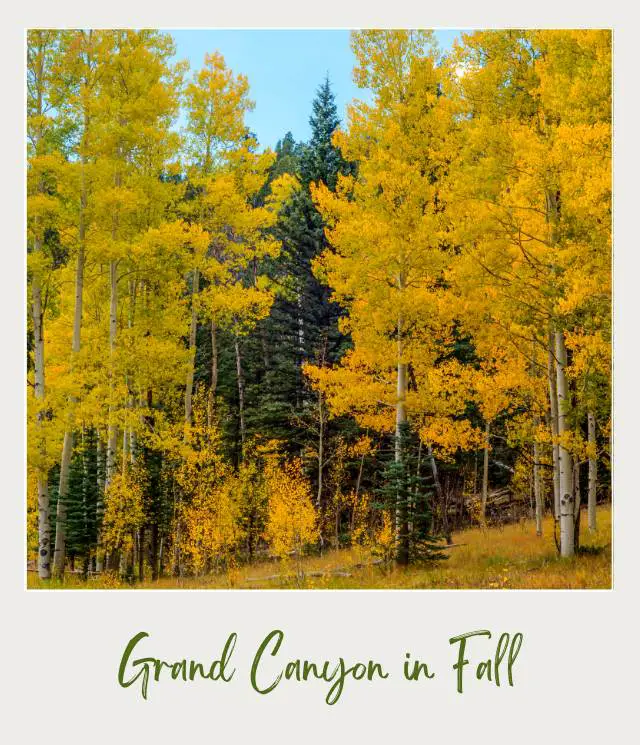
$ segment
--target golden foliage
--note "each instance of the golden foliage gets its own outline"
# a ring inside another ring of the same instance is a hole
[[[315,541],[317,537],[316,514],[312,501],[309,485],[303,475],[301,462],[297,459],[280,465],[273,461],[268,464],[265,471],[265,486],[268,502],[267,522],[264,535],[274,554],[282,558],[293,554],[300,557],[306,545]]]
[[[141,483],[140,472],[136,469],[127,469],[122,473],[116,474],[105,490],[104,511],[102,526],[102,540],[105,547],[110,550],[129,550],[132,545],[134,532],[144,523],[143,494],[143,484]]]

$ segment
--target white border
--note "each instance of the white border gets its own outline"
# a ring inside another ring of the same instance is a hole
[[[538,2],[528,10],[505,3],[460,1],[450,8],[388,4],[381,11],[364,2],[324,2],[322,9],[302,8],[300,3],[253,3],[168,7],[115,0],[107,5],[93,8],[79,2],[36,3],[14,9],[3,40],[5,115],[2,120],[3,138],[4,267],[0,297],[4,320],[2,382],[3,411],[1,568],[6,649],[2,680],[10,715],[0,722],[0,731],[15,734],[11,742],[94,743],[228,738],[232,742],[261,738],[260,742],[342,742],[354,736],[369,742],[393,742],[408,738],[501,743],[569,740],[597,744],[610,738],[615,729],[635,731],[631,694],[638,653],[633,638],[638,583],[636,467],[637,371],[638,262],[635,183],[638,177],[637,24],[623,3]],[[348,28],[374,26],[459,28],[520,26],[537,27],[614,27],[614,135],[615,247],[614,254],[615,588],[611,591],[405,591],[154,591],[28,592],[24,590],[24,292],[24,88],[23,84],[24,28],[36,26],[139,26],[172,28],[241,27],[249,20],[252,27]],[[310,657],[373,656],[393,667],[408,649],[433,661],[443,679],[432,687],[385,681],[385,685],[353,685],[334,708],[324,705],[322,686],[289,686],[262,698],[249,689],[246,679],[247,663],[259,639],[275,626],[286,629],[289,654]],[[238,678],[226,688],[159,686],[146,703],[114,681],[123,644],[140,628],[153,634],[149,648],[166,657],[214,655],[230,630],[238,631]],[[448,636],[476,628],[525,632],[517,687],[493,689],[477,685],[461,698],[450,688]]]

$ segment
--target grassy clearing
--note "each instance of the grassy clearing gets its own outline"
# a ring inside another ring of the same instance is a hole
[[[497,528],[473,528],[454,534],[454,541],[457,545],[449,550],[450,559],[434,567],[413,566],[404,570],[368,564],[368,557],[359,549],[345,549],[328,552],[322,556],[306,557],[300,565],[304,576],[296,576],[297,568],[292,562],[284,565],[273,561],[241,567],[223,574],[197,578],[167,578],[135,585],[135,589],[199,589],[229,588],[252,589],[267,588],[364,589],[584,589],[611,587],[611,511],[609,505],[598,509],[598,530],[592,534],[586,529],[586,513],[582,517],[582,553],[568,560],[558,558],[553,537],[553,519],[547,518],[544,523],[543,537],[536,537],[534,524],[529,521]],[[64,581],[43,582],[32,572],[28,572],[28,588],[104,589],[133,587],[120,583],[115,577],[104,575],[84,582],[77,576],[67,576]]]

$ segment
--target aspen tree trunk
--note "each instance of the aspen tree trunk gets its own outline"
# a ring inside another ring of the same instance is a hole
[[[596,450],[596,421],[593,412],[588,412],[588,441],[590,448],[590,453],[588,463],[588,473],[589,477],[588,486],[588,526],[590,531],[595,531],[597,527],[596,508],[597,486],[597,458],[595,454]]]
[[[415,487],[413,490],[409,512],[408,529],[410,535],[412,535],[417,526],[414,525],[414,517],[416,513],[418,491],[419,489],[419,483],[421,472],[422,448],[423,444],[421,439],[419,439],[418,452],[415,477]]]
[[[135,432],[132,427],[129,432],[129,442],[130,460],[130,464],[133,465],[135,464],[137,453],[137,437]],[[130,400],[133,401],[133,399]]]
[[[106,471],[105,487],[108,487],[115,473],[118,431],[114,421],[114,403],[113,399],[115,386],[115,377],[114,362],[117,328],[117,305],[118,301],[117,288],[117,260],[111,260],[109,265],[110,279],[110,310],[109,333],[111,363],[110,380],[110,393],[108,439],[107,446]]]
[[[533,472],[535,504],[536,535],[541,537],[542,533],[543,505],[543,500],[542,487],[540,475],[540,446],[536,438],[533,445],[533,459],[534,457]],[[536,417],[536,430],[538,425],[538,421]]]
[[[50,511],[48,487],[48,477],[46,463],[46,442],[43,437],[39,446],[39,454],[41,461],[37,468],[38,517],[38,571],[40,579],[48,579],[51,575],[51,556]],[[34,339],[34,394],[40,408],[37,415],[37,429],[41,430],[44,418],[45,380],[44,325],[44,310],[42,300],[42,287],[40,278],[36,273],[32,279],[32,316]],[[44,42],[41,38],[42,47],[39,51],[39,61],[36,72],[37,84],[36,110],[39,117],[43,116],[44,63]],[[42,252],[42,239],[40,235],[40,219],[37,215],[34,220],[34,253]],[[43,133],[40,125],[35,137],[34,146],[36,153],[40,153],[40,143]],[[37,187],[40,194],[44,193],[44,184],[41,178]]]
[[[581,499],[580,468],[580,462],[576,459],[574,462],[573,478],[574,494],[574,550],[578,550],[580,543]]]
[[[403,444],[402,440],[407,419],[406,405],[407,385],[407,366],[403,359],[403,340],[402,319],[399,318],[397,326],[398,333],[397,360],[396,422],[395,437],[395,462],[399,465],[403,463]],[[398,544],[396,560],[398,564],[405,565],[409,563],[409,547],[408,543],[406,495],[398,494],[396,509],[396,539]]]
[[[302,368],[305,361],[305,341],[304,320],[302,314],[302,291],[297,294],[297,309],[298,307],[297,324],[298,328],[297,335],[299,360],[296,371],[296,396],[295,409],[299,409],[302,396],[303,383],[302,380],[303,376],[302,372]]]
[[[38,503],[38,571],[40,579],[49,579],[51,574],[50,520],[48,487],[45,460],[47,454],[44,439],[40,446],[40,456],[43,462],[39,465],[37,479]],[[32,280],[32,316],[34,332],[34,366],[35,370],[34,383],[35,397],[41,406],[45,396],[44,341],[42,295],[42,289],[39,277],[34,276]],[[37,416],[38,428],[43,420],[44,413],[41,409]],[[34,250],[41,250],[39,239],[36,239]]]
[[[209,393],[208,412],[208,426],[211,427],[213,423],[213,416],[218,378],[218,357],[217,334],[217,328],[215,320],[211,320],[211,336],[212,352],[211,375],[211,384]]]
[[[138,532],[138,578],[139,582],[144,582],[144,555],[145,533],[145,529],[143,525]]]
[[[152,533],[151,538],[151,577],[152,581],[157,580],[160,574],[159,567],[161,563],[161,543],[159,544],[159,534],[157,521],[152,523],[151,529]]]
[[[192,421],[192,406],[193,386],[195,367],[196,343],[197,322],[196,301],[196,297],[199,291],[199,271],[196,267],[193,272],[193,280],[191,306],[191,320],[189,340],[190,361],[187,373],[187,377],[185,389],[185,423],[190,425]]]
[[[562,432],[560,420],[561,414],[560,408],[566,399],[567,385],[564,373],[564,364],[559,360],[558,353],[559,342],[565,356],[561,358],[566,362],[566,350],[564,346],[564,335],[556,330],[550,330],[548,338],[548,371],[553,443],[553,450],[554,518],[556,523],[560,523],[560,530],[562,534],[562,505],[563,493],[572,491],[566,489],[568,479],[567,472],[571,473],[571,466],[566,462],[568,454],[565,449],[563,459],[557,439]],[[550,246],[556,246],[558,238],[559,204],[559,191],[547,188],[545,195],[546,207],[546,219],[548,227],[548,238]],[[565,427],[566,410],[563,414],[562,427]],[[564,389],[560,392],[560,377],[563,382]],[[556,267],[552,266],[552,273],[556,274]],[[558,333],[562,338],[558,340]]]
[[[319,418],[318,449],[318,487],[316,500],[316,504],[319,510],[322,502],[323,478],[324,443],[324,412],[322,400],[322,393],[318,391],[318,414]]]
[[[59,479],[59,491],[56,512],[56,528],[52,571],[54,576],[60,576],[64,575],[66,547],[66,531],[68,487],[70,463],[74,444],[74,433],[69,429],[64,433]]]
[[[573,467],[571,454],[561,439],[559,444],[560,496],[560,548],[561,556],[568,557],[574,555],[574,530],[575,524],[573,482]],[[560,438],[568,431],[566,420],[569,403],[569,393],[565,370],[567,358],[563,331],[555,331],[555,349],[557,382],[558,434]]]
[[[123,428],[122,447],[122,469],[121,467],[122,474],[124,474],[129,460],[129,431],[126,426]]]
[[[474,453],[474,480],[473,495],[477,494],[478,476],[478,450],[476,449]]]
[[[298,314],[298,344],[301,363],[304,361],[305,353],[305,340],[304,321],[302,313],[302,293],[299,293],[297,298]]]
[[[104,564],[104,556],[101,547],[101,527],[103,508],[103,500],[105,488],[105,480],[106,466],[105,462],[103,441],[99,431],[97,433],[97,489],[96,512],[96,524],[97,528],[96,545],[96,572],[102,572]]]
[[[68,486],[70,465],[74,444],[74,434],[72,429],[69,425],[64,435],[59,478],[59,493],[56,514],[56,530],[53,565],[53,574],[60,577],[64,572],[66,553],[66,531]],[[87,200],[84,161],[81,166],[81,189],[78,234],[79,243],[76,263],[74,321],[72,343],[72,365],[81,348],[81,337],[85,257],[85,213]],[[74,398],[71,398],[70,405],[74,404]]]
[[[449,529],[447,503],[445,505],[445,496],[440,481],[436,462],[432,447],[429,442],[427,445],[427,452],[433,479],[434,481],[438,503],[442,506],[443,514],[443,530],[448,544],[451,544],[451,534]]]
[[[549,397],[550,405],[550,417],[552,440],[553,485],[554,505],[554,518],[557,523],[560,519],[560,473],[559,446],[557,441],[558,433],[558,400],[556,380],[555,361],[555,342],[553,334],[549,334],[548,366]]]
[[[365,456],[364,451],[361,456],[358,473],[356,484],[355,493],[356,500],[359,495],[361,485]]]
[[[239,338],[236,333],[234,336],[234,342],[236,362],[237,381],[239,401],[239,420],[240,428],[241,450],[241,461],[244,457],[246,431],[244,413],[244,380],[242,366],[242,361],[239,343]]]
[[[487,420],[485,427],[485,439],[483,459],[483,465],[482,488],[481,498],[480,521],[481,525],[485,525],[486,519],[486,507],[488,496],[488,482],[489,458],[490,421]]]
[[[129,282],[129,293],[130,299],[128,325],[129,329],[133,329],[135,323],[135,319],[137,296],[137,282],[133,280]],[[137,442],[133,424],[135,417],[131,415],[129,421],[127,446],[128,446],[129,461],[132,466],[135,463]],[[128,410],[133,414],[133,410],[135,407],[135,396],[129,385],[129,375],[127,375],[127,387],[129,391],[127,406]],[[123,472],[126,465],[126,462],[123,466]]]

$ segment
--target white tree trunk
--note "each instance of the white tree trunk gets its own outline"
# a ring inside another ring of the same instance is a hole
[[[209,392],[208,411],[208,425],[210,428],[213,424],[213,417],[215,405],[215,399],[217,390],[218,374],[218,356],[217,333],[217,328],[215,320],[211,319],[211,337],[212,351],[211,374],[211,383]]]
[[[574,491],[574,549],[579,545],[581,506],[580,466],[581,466],[579,459],[574,459],[573,481]]]
[[[40,579],[49,579],[51,575],[51,555],[50,510],[48,488],[48,476],[46,458],[46,442],[41,431],[44,418],[45,380],[44,319],[41,278],[36,272],[32,279],[32,316],[34,340],[34,394],[38,405],[37,422],[38,436],[42,438],[38,447],[40,462],[37,468],[38,524],[38,571]],[[36,69],[36,112],[38,117],[42,117],[44,110],[43,96],[45,88],[45,52],[46,42],[41,39],[39,62]],[[43,248],[40,230],[40,219],[37,215],[34,220],[34,253],[40,253]],[[43,134],[43,124],[38,124],[34,133],[34,150],[40,154],[40,144]],[[44,191],[44,182],[40,179],[37,190],[41,195]]]
[[[560,548],[561,556],[568,557],[574,555],[575,503],[573,484],[573,469],[572,456],[562,439],[568,429],[566,421],[568,410],[570,405],[568,384],[565,372],[567,358],[563,331],[555,331],[555,355],[556,359],[558,422],[560,482]]]
[[[66,547],[66,531],[69,472],[74,443],[74,432],[69,428],[64,434],[59,479],[58,500],[56,510],[56,527],[53,563],[53,576],[60,576],[64,574]]]
[[[407,389],[407,365],[403,360],[403,337],[402,320],[399,318],[397,328],[398,333],[397,354],[396,422],[395,435],[395,462],[401,465],[403,458],[403,444],[402,440],[404,426],[407,421],[406,401]],[[397,494],[395,521],[395,532],[398,545],[397,556],[398,563],[406,563],[408,559],[408,537],[405,533],[407,529],[407,504],[403,503],[407,495]]]
[[[187,372],[187,376],[185,388],[185,423],[190,425],[192,421],[192,408],[193,386],[195,367],[196,343],[197,322],[196,297],[199,291],[199,271],[196,267],[193,272],[193,281],[191,303],[191,319],[189,339],[190,362]]]
[[[108,487],[115,473],[116,465],[118,430],[114,420],[115,401],[114,403],[115,376],[114,361],[117,331],[117,305],[118,301],[117,286],[117,261],[110,260],[110,319],[109,330],[111,365],[110,378],[110,395],[106,469],[105,487]]]
[[[558,401],[556,380],[555,359],[555,340],[552,334],[549,337],[548,366],[549,398],[550,404],[550,417],[552,441],[553,487],[554,505],[554,518],[558,522],[560,518],[560,474],[559,447],[557,442],[558,432]]]
[[[74,444],[74,433],[70,423],[64,435],[60,467],[59,486],[59,494],[56,513],[56,531],[53,566],[53,575],[62,575],[64,571],[66,554],[66,530],[69,471]],[[87,196],[84,192],[84,171],[81,178],[83,182],[79,222],[79,246],[76,264],[74,320],[72,343],[72,358],[71,367],[73,368],[74,360],[81,348],[81,333],[85,256],[84,247],[85,235],[84,210]],[[70,401],[70,407],[74,404],[73,396]]]
[[[488,483],[489,461],[490,424],[489,420],[487,419],[485,429],[485,440],[483,458],[483,466],[482,489],[481,497],[480,522],[483,526],[486,522],[486,507],[488,496]]]
[[[533,470],[535,505],[536,533],[538,536],[542,536],[543,502],[542,485],[540,475],[540,446],[537,439],[534,439],[533,454],[534,459]]]
[[[319,390],[318,395],[318,416],[319,420],[318,439],[318,455],[317,459],[318,469],[318,486],[316,500],[316,504],[319,510],[322,504],[323,478],[324,452],[324,411],[322,394]]]
[[[299,293],[297,297],[298,315],[297,321],[298,323],[298,346],[300,357],[300,365],[305,360],[305,340],[304,321],[302,313],[302,293]]]
[[[237,382],[239,401],[239,417],[241,448],[241,460],[244,456],[245,448],[246,431],[244,409],[244,380],[242,366],[242,361],[239,343],[239,338],[236,333],[234,336],[234,342],[236,362]]]
[[[39,448],[39,454],[42,461],[38,468],[37,481],[38,503],[38,571],[40,579],[48,579],[51,575],[50,515],[49,506],[48,482],[46,468],[46,448],[44,438]],[[41,406],[45,396],[44,343],[42,292],[39,276],[34,276],[32,280],[32,316],[34,335],[34,391],[37,400]],[[37,417],[39,429],[43,420],[44,411],[39,411]],[[36,239],[34,250],[40,250],[40,240]]]
[[[96,518],[97,531],[96,542],[96,572],[102,572],[104,564],[104,557],[101,545],[101,526],[104,501],[105,481],[105,469],[103,440],[100,431],[97,431],[97,485]]]
[[[588,464],[589,473],[588,492],[588,526],[590,531],[595,531],[597,527],[596,507],[597,489],[597,458],[595,454],[596,448],[596,421],[593,412],[588,412],[588,441],[592,454],[590,454]]]

